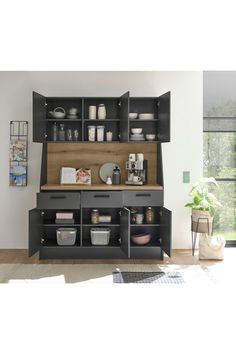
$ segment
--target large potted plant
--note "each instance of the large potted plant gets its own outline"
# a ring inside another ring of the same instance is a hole
[[[210,177],[208,178],[201,178],[198,182],[194,184],[189,194],[192,198],[192,202],[186,204],[185,207],[188,207],[192,209],[192,231],[200,233],[206,233],[211,235],[212,231],[213,219],[217,208],[222,206],[213,192],[209,190],[209,188],[214,189],[218,189],[219,187],[214,177]]]

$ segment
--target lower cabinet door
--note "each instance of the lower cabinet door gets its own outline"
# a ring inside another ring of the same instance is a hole
[[[31,256],[40,250],[41,246],[41,241],[43,229],[43,225],[41,211],[37,209],[33,209],[29,211],[29,219],[28,240],[28,254],[29,258]]]
[[[161,243],[161,247],[164,252],[169,256],[171,256],[172,240],[172,226],[171,228],[172,222],[172,215],[171,211],[163,207],[161,208],[160,217],[160,227]]]
[[[121,248],[123,252],[127,255],[127,258],[130,258],[130,213],[129,209],[125,208],[123,208],[120,212],[120,230],[121,244]]]

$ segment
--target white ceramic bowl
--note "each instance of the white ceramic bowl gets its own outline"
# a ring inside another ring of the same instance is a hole
[[[140,113],[139,115],[139,119],[154,119],[154,114],[152,113]]]
[[[132,119],[136,119],[138,117],[138,113],[129,113],[129,118]]]
[[[132,135],[133,134],[141,134],[143,129],[141,128],[131,128]]]
[[[152,141],[156,139],[156,135],[154,134],[146,134],[145,136],[147,140]]]

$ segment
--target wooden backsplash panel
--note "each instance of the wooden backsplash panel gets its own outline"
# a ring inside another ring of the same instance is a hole
[[[111,143],[110,144],[104,143],[95,144],[85,143],[74,143],[70,144],[66,143],[48,143],[47,177],[47,183],[59,183],[60,167],[91,168],[92,172],[92,183],[102,183],[102,182],[99,176],[99,170],[102,164],[109,162],[117,163],[121,169],[121,182],[124,183],[127,178],[127,172],[125,168],[125,162],[128,158],[129,153],[144,153],[144,157],[148,160],[148,184],[156,184],[157,159],[156,154],[158,146],[155,144],[127,144],[123,143],[119,144]]]

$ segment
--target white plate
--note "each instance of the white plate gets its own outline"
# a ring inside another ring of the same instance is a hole
[[[119,165],[115,163],[111,162],[107,162],[109,163],[105,163],[100,167],[99,174],[100,177],[103,182],[106,182],[108,176],[112,177],[113,171],[114,170],[116,166],[120,169]]]
[[[154,114],[152,113],[143,113],[139,114],[139,119],[148,119],[149,120],[154,119]]]

